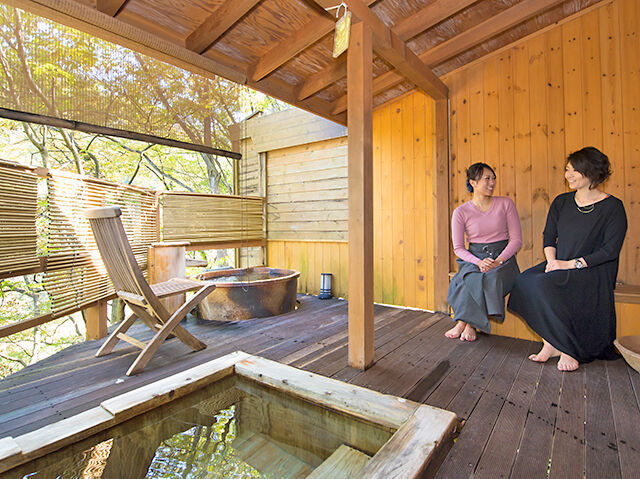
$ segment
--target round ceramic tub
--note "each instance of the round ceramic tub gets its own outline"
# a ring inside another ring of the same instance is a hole
[[[201,302],[196,313],[201,319],[224,321],[235,321],[282,314],[294,310],[296,305],[297,280],[300,273],[292,270],[261,267],[209,271],[199,274],[196,279],[216,282],[216,289]]]

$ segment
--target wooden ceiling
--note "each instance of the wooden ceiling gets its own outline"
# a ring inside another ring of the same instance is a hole
[[[11,4],[203,74],[215,74],[248,86],[339,123],[346,124],[346,53],[334,60],[332,56],[335,10],[328,12],[324,9],[339,4],[340,0],[8,0]],[[605,0],[345,0],[353,14],[353,21],[365,21],[372,29],[374,36],[374,107],[417,87],[434,96],[446,95],[446,88],[438,77],[579,11]]]

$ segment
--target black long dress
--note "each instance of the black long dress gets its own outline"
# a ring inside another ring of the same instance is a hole
[[[583,257],[589,267],[582,269],[559,270],[545,273],[546,261],[527,270],[517,278],[508,303],[508,308],[523,318],[536,333],[560,351],[582,362],[587,362],[597,359],[611,359],[615,357],[613,347],[616,331],[616,320],[614,290],[618,270],[619,256],[627,228],[626,214],[622,202],[611,195],[590,207],[579,210],[575,201],[575,192],[560,194],[551,204],[544,233],[544,247],[552,246],[557,248],[556,259],[567,260]]]

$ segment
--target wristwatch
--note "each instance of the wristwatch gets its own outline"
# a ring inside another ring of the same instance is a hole
[[[582,269],[584,268],[584,264],[580,259],[576,259],[575,262],[575,268],[578,269]]]

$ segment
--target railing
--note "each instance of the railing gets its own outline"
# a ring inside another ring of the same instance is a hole
[[[147,252],[150,245],[161,240],[190,242],[189,250],[198,250],[265,245],[264,229],[263,198],[169,192],[161,192],[43,168],[32,168],[0,160],[0,279],[42,273],[42,284],[50,302],[50,311],[0,328],[0,337],[5,337],[81,310],[87,310],[87,338],[103,337],[106,327],[106,301],[114,298],[115,294],[94,241],[88,221],[84,218],[83,211],[88,208],[107,205],[117,205],[123,210],[122,221],[137,260],[143,270],[147,268]]]
[[[168,241],[188,241],[192,244],[188,249],[198,249],[260,246],[264,245],[265,238],[264,231],[264,197],[251,197],[174,192],[162,192],[162,208],[163,240]]]

